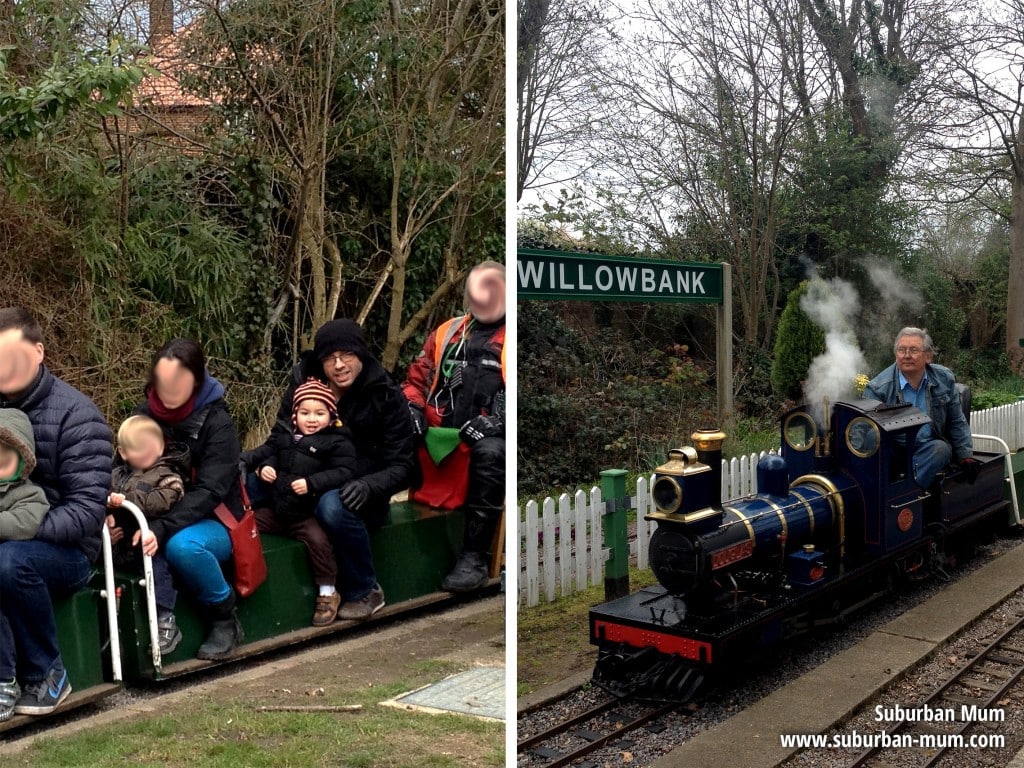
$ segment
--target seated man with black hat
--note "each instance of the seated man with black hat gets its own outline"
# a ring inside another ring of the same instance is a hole
[[[361,326],[349,319],[327,321],[315,334],[313,351],[303,353],[293,369],[290,384],[284,395],[272,433],[293,434],[293,401],[297,388],[312,377],[326,383],[336,400],[337,416],[351,432],[356,454],[356,467],[353,477],[339,488],[325,492],[317,505],[315,516],[332,541],[342,582],[340,586],[344,600],[337,614],[342,620],[360,620],[369,618],[384,606],[384,594],[376,580],[368,531],[386,522],[392,495],[409,487],[414,477],[416,445],[405,399],[399,386],[369,352]],[[251,454],[242,457],[251,464]]]

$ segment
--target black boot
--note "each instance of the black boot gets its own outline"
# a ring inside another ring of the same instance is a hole
[[[243,639],[243,632],[236,613],[236,597],[233,589],[228,598],[219,604],[208,606],[207,611],[211,626],[207,636],[197,653],[197,659],[217,661],[227,659]]]
[[[442,582],[442,589],[451,592],[470,592],[478,590],[486,586],[489,580],[489,571],[486,553],[490,545],[494,524],[494,516],[488,512],[480,510],[468,510],[466,514],[463,550],[459,556],[455,566]]]
[[[459,593],[476,591],[486,586],[489,580],[489,572],[487,559],[484,554],[475,552],[464,552],[459,555],[455,566],[442,582],[442,587],[444,591]]]

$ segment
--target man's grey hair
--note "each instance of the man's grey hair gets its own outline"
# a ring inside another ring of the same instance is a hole
[[[893,348],[894,355],[898,354],[897,350],[903,337],[910,336],[922,338],[922,345],[923,349],[926,353],[934,355],[935,349],[931,338],[926,329],[909,326],[901,329],[896,336]]]

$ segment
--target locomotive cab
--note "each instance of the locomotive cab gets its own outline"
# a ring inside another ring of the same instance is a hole
[[[861,513],[847,519],[847,532],[851,555],[860,559],[877,557],[917,543],[923,534],[924,516],[924,503],[928,496],[913,480],[912,457],[906,446],[913,445],[917,432],[930,421],[929,417],[911,405],[888,406],[874,400],[863,399],[854,401],[838,401],[834,407],[833,417],[836,463],[853,477],[862,495]]]

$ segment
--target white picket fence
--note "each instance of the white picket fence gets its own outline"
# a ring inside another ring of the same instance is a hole
[[[541,503],[531,500],[527,502],[520,518],[519,537],[520,580],[520,604],[530,607],[541,603],[541,594],[548,603],[559,596],[585,590],[589,586],[603,583],[603,572],[608,553],[602,542],[602,518],[605,508],[600,487],[593,487],[589,491],[579,490],[574,495],[562,494],[557,500],[547,497]],[[630,554],[640,568],[647,568],[648,543],[655,526],[643,518],[654,507],[648,492],[654,476],[638,478],[635,494],[630,497],[637,512],[636,535],[630,537]],[[763,452],[722,462],[722,498],[731,499],[756,493],[756,465]]]
[[[1006,405],[973,412],[970,416],[971,428],[973,433],[981,435],[989,435],[1000,437],[1007,444],[1011,451],[1018,451],[1024,448],[1024,400]],[[975,448],[986,450],[993,450],[990,445],[979,446]]]
[[[519,530],[519,605],[529,607],[537,605],[542,601],[551,602],[559,596],[572,594],[603,583],[604,564],[609,555],[602,542],[602,518],[605,508],[600,487],[593,487],[588,491],[580,489],[574,495],[562,494],[557,500],[547,497],[541,503],[530,499],[521,511]],[[1024,446],[1024,401],[972,413],[971,424],[973,433],[1001,437],[1013,451]],[[635,492],[631,497],[637,516],[635,536],[630,536],[630,558],[642,569],[647,567],[648,544],[655,525],[643,519],[654,508],[648,492],[654,476],[638,478]],[[722,462],[722,499],[733,499],[757,493],[756,465],[763,452]],[[992,450],[990,444],[978,448]]]

